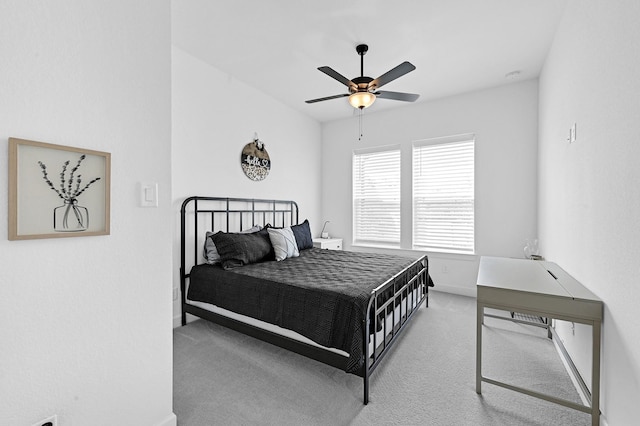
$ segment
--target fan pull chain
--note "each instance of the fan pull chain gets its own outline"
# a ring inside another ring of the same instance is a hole
[[[359,111],[359,136],[358,140],[361,141],[363,136],[363,118],[364,108],[360,108]]]

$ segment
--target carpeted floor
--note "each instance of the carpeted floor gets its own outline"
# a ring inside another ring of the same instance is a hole
[[[180,426],[237,425],[573,425],[590,425],[590,417],[586,414],[484,383],[481,396],[475,393],[475,299],[432,291],[428,308],[421,308],[401,339],[371,378],[369,405],[362,405],[362,379],[339,370],[202,320],[174,330],[174,410]],[[580,399],[551,341],[547,339],[545,330],[487,318],[484,330],[483,375],[580,403]]]

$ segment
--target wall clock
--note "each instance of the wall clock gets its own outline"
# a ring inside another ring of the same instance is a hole
[[[241,154],[241,166],[245,175],[250,179],[254,181],[261,181],[265,179],[269,173],[271,167],[271,163],[269,155],[265,147],[263,142],[258,139],[257,134],[253,141],[245,145]]]

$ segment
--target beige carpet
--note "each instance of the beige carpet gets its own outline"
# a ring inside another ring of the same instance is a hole
[[[362,379],[339,370],[202,320],[174,330],[174,410],[180,426],[231,425],[561,425],[589,425],[590,417],[586,414],[484,383],[482,395],[475,394],[475,299],[432,291],[429,308],[421,308],[401,339],[373,375],[370,390],[370,404],[362,405]],[[484,375],[490,377],[580,403],[579,398],[545,330],[487,318],[484,332]]]

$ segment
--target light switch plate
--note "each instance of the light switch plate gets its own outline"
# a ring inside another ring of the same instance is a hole
[[[576,134],[577,126],[575,122],[570,129],[570,143],[574,143],[575,142],[577,137]]]
[[[158,183],[140,183],[140,207],[158,207]]]

